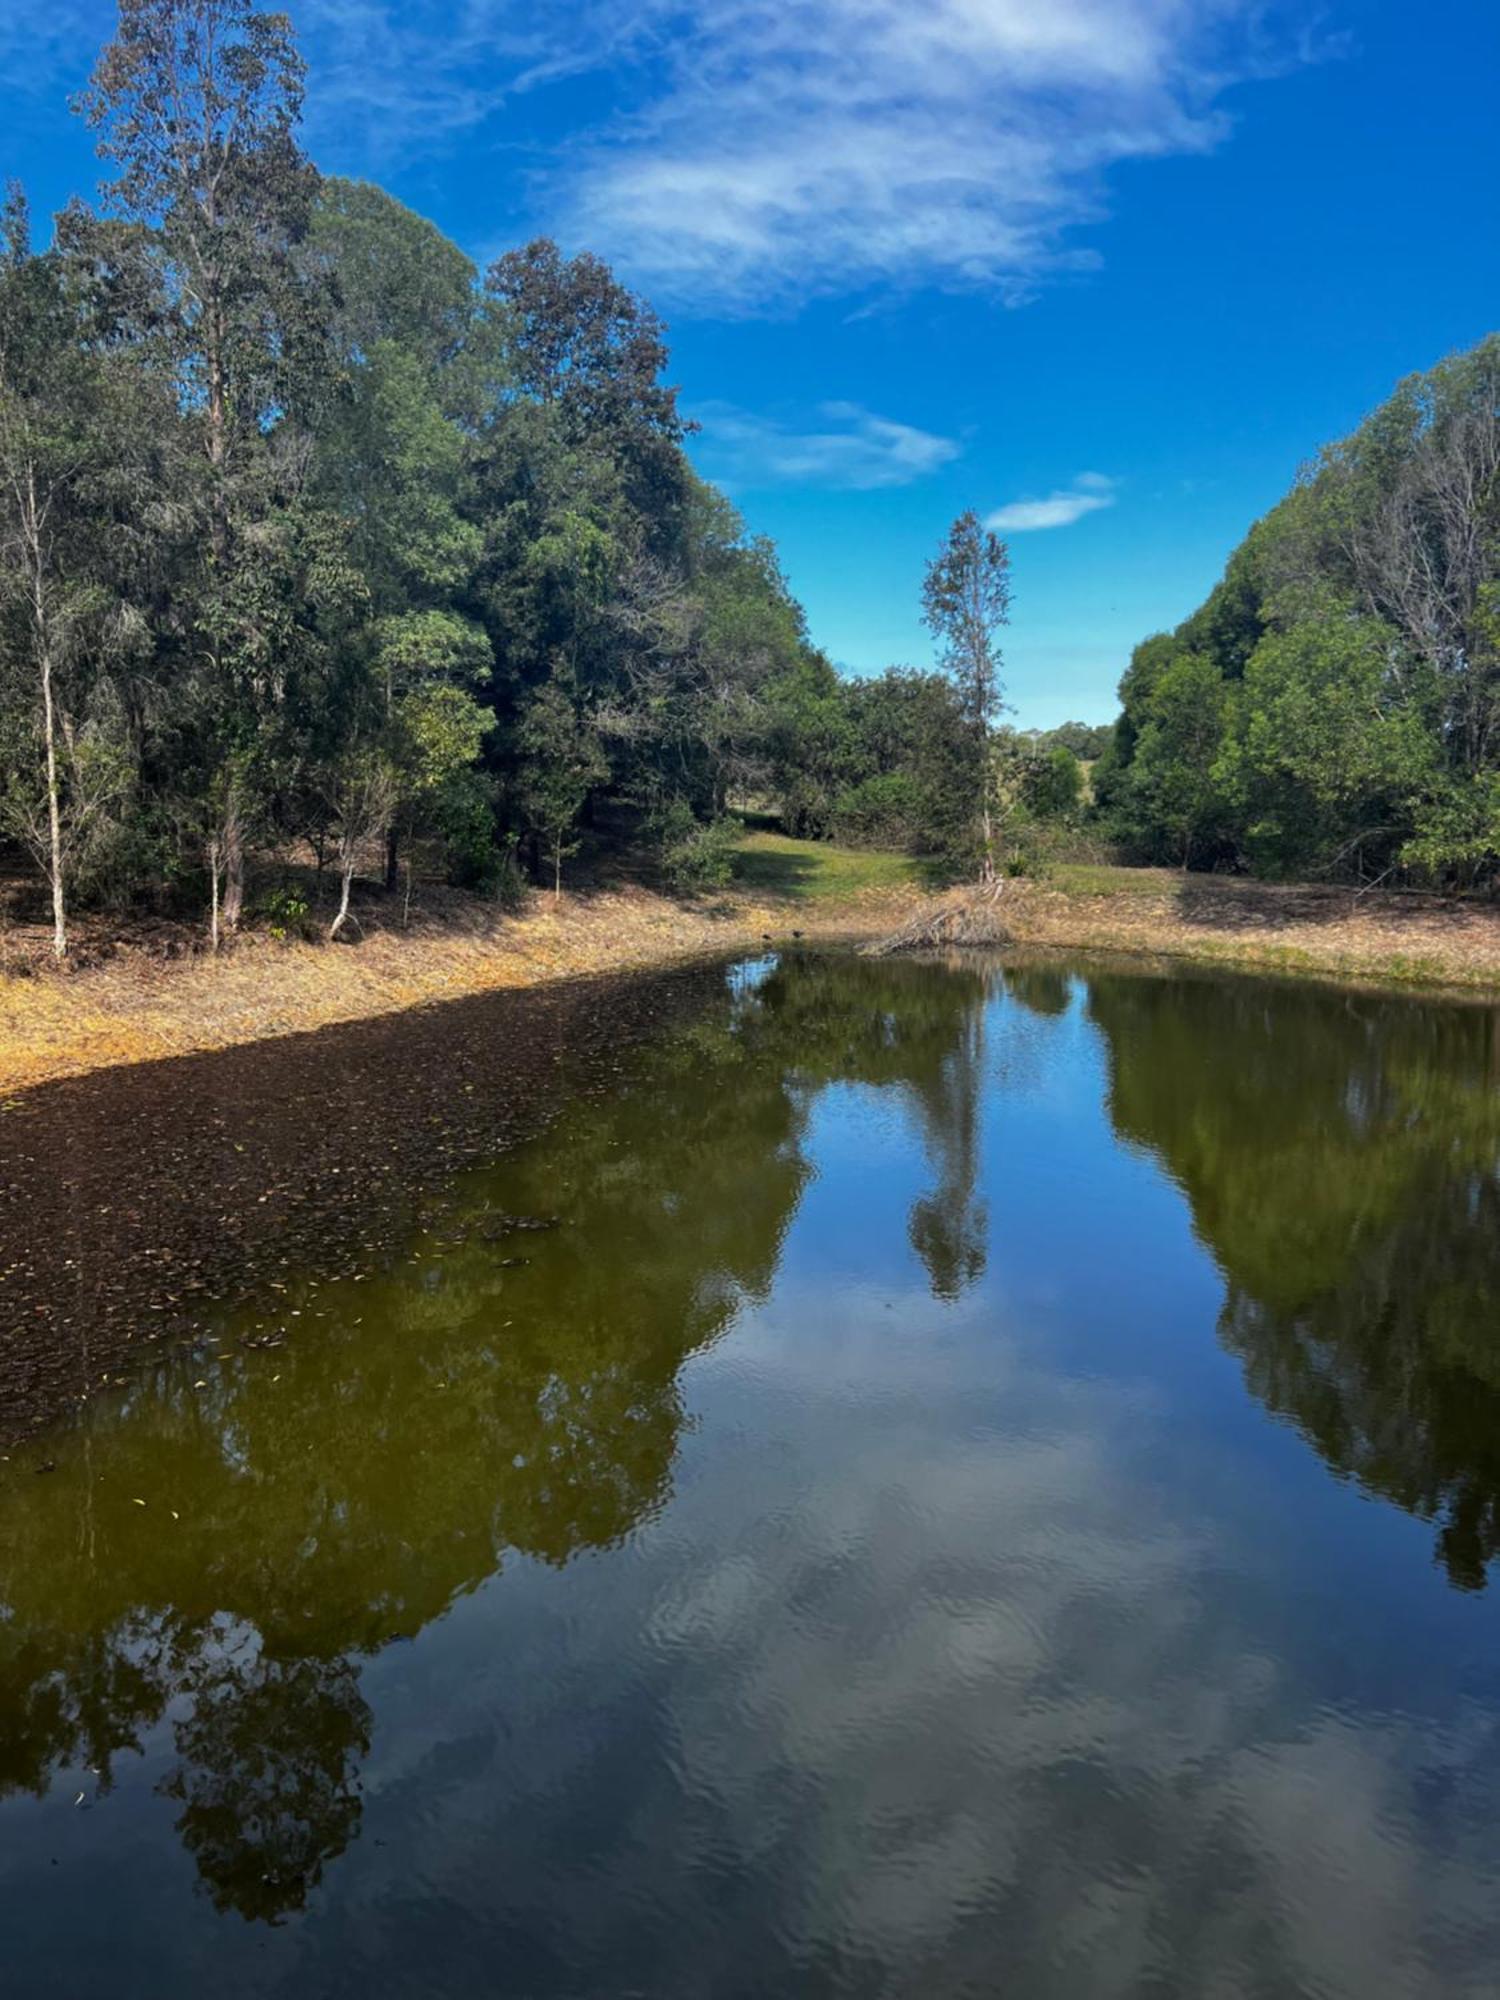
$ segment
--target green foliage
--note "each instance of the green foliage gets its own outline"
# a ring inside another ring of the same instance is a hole
[[[1219,816],[1220,794],[1215,778],[1215,764],[1223,745],[1230,705],[1226,685],[1214,661],[1203,654],[1184,652],[1161,670],[1146,701],[1133,764],[1132,795],[1144,825],[1184,867],[1212,840]]]
[[[1500,336],[1407,381],[1351,437],[1325,451],[1287,497],[1250,531],[1208,601],[1174,632],[1139,645],[1121,682],[1122,715],[1092,777],[1098,819],[1143,859],[1243,864],[1267,874],[1340,872],[1367,879],[1401,870],[1422,880],[1466,884],[1500,873],[1500,824],[1494,811],[1500,751]]]
[[[302,935],[306,929],[310,915],[310,907],[305,897],[297,889],[282,887],[270,892],[264,900],[263,911],[270,934],[278,940],[284,940],[290,935]]]
[[[1011,598],[1008,546],[984,527],[971,509],[954,521],[938,554],[928,565],[923,586],[923,617],[937,644],[942,668],[951,677],[973,737],[976,778],[973,839],[982,875],[991,875],[995,864],[992,816],[990,733],[1003,704],[998,633],[1008,621]]]
[[[561,672],[533,690],[520,717],[516,733],[520,756],[518,790],[524,823],[544,844],[552,860],[554,890],[560,889],[562,858],[577,850],[573,830],[589,793],[608,773],[594,733],[579,710],[575,689]]]
[[[1111,724],[1090,725],[1072,720],[1040,734],[1042,743],[1049,747],[1056,746],[1068,750],[1082,763],[1093,763],[1104,755],[1113,737],[1113,729]]]
[[[1083,772],[1077,756],[1062,744],[1054,744],[1034,759],[1026,777],[1025,803],[1034,816],[1045,821],[1069,820],[1078,813],[1083,794]]]
[[[739,823],[726,817],[706,824],[699,821],[684,800],[668,801],[647,824],[647,837],[656,852],[664,879],[676,890],[694,892],[726,885],[733,877],[736,850],[742,833]]]
[[[0,435],[11,495],[38,480],[48,533],[24,562],[28,525],[13,508],[1,522],[0,743],[0,835],[25,843],[63,900],[207,891],[223,929],[238,922],[253,857],[334,840],[344,921],[349,881],[379,851],[394,889],[404,842],[439,849],[454,879],[512,894],[522,846],[554,882],[604,794],[672,817],[668,873],[696,883],[724,878],[728,799],[786,783],[803,747],[780,696],[818,669],[772,547],[689,469],[660,319],[599,261],[539,240],[499,258],[484,277],[429,223],[371,185],[321,178],[298,142],[305,74],[287,18],[238,0],[128,0],[81,103],[113,175],[100,216],[74,205],[47,252],[33,253],[20,195],[6,209],[0,276]],[[825,804],[852,774],[808,777]]]

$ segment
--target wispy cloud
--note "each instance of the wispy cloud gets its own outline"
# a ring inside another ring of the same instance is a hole
[[[674,14],[671,41],[653,48],[652,83],[632,113],[579,150],[556,197],[566,233],[604,245],[668,296],[727,312],[778,306],[814,295],[934,285],[984,287],[1016,303],[1050,275],[1096,262],[1071,231],[1103,213],[1105,172],[1122,161],[1209,150],[1229,129],[1216,101],[1225,84],[1262,66],[1254,0],[841,0],[698,0]]]
[[[797,484],[849,490],[871,490],[910,484],[958,457],[961,447],[957,441],[881,416],[848,402],[828,402],[819,407],[820,426],[800,429],[722,402],[699,405],[692,413],[703,426],[697,452],[710,474],[725,485],[739,488]]]
[[[344,168],[371,173],[482,133],[503,146],[509,179],[496,200],[513,208],[519,157],[529,220],[611,257],[658,297],[691,310],[730,313],[782,308],[819,295],[870,297],[922,285],[979,287],[1019,302],[1050,276],[1091,266],[1097,255],[1077,231],[1104,213],[1108,171],[1124,162],[1211,149],[1230,129],[1220,103],[1227,85],[1311,58],[1318,52],[1292,30],[1273,48],[1263,0],[787,0],[580,0],[545,8],[517,0],[300,0],[296,13],[311,67],[309,106],[314,143]],[[86,20],[109,33],[107,0],[59,0],[70,44]],[[56,42],[47,28],[33,24],[0,38],[16,62]]]
[[[1067,488],[1054,491],[1042,497],[1021,499],[1002,505],[987,517],[986,526],[997,531],[1021,532],[1069,526],[1088,514],[1113,506],[1118,482],[1103,474],[1086,472],[1077,475]]]

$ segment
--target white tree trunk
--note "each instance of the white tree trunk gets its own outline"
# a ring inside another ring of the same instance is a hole
[[[31,573],[32,610],[42,706],[48,826],[48,869],[53,915],[54,955],[61,960],[67,952],[63,849],[56,744],[56,719],[53,692],[53,655],[44,581],[43,524],[45,509],[38,501],[34,464],[26,466],[24,532]]]
[[[55,717],[52,690],[52,671],[50,655],[44,651],[41,669],[42,700],[43,704],[50,863],[49,867],[54,934],[53,951],[58,959],[65,958],[68,948],[64,886],[64,871],[55,732]]]
[[[335,938],[348,916],[353,876],[355,869],[355,858],[352,845],[341,846],[340,861],[340,900],[327,934],[330,941]]]
[[[238,786],[232,783],[227,797],[222,832],[222,853],[224,876],[224,893],[222,907],[223,928],[231,933],[237,931],[242,917],[244,896],[244,830]]]

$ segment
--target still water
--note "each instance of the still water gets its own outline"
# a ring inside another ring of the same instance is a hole
[[[193,1353],[165,1361],[0,1464],[0,1983],[8,1996],[556,1996],[1383,1995],[1500,1993],[1500,1611],[1489,1579],[1500,1538],[1500,1023],[1492,1011],[1250,981],[1026,964],[916,966],[810,955],[692,976],[692,1003],[539,1137],[422,1191],[402,1241],[335,1281],[294,1265]]]

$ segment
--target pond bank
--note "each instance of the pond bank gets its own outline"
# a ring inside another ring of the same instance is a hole
[[[373,928],[351,945],[282,941],[251,932],[217,958],[205,952],[171,958],[131,949],[83,970],[0,974],[0,1094],[111,1067],[234,1047],[503,989],[531,988],[567,978],[651,968],[754,949],[764,940],[852,941],[880,935],[909,914],[920,892],[902,888],[809,902],[740,896],[682,902],[630,886],[596,892],[534,897],[524,912],[507,913],[468,897],[446,896],[441,922]]]
[[[1164,869],[1061,865],[1045,881],[1008,884],[998,906],[1016,942],[1076,951],[1119,953],[1353,983],[1500,998],[1500,905],[1408,892],[1358,894],[1343,886],[1270,884],[1227,876],[1187,875]]]
[[[134,949],[82,971],[0,976],[0,1094],[119,1065],[249,1044],[501,989],[529,988],[583,975],[646,969],[753,949],[763,941],[867,942],[895,930],[934,898],[913,885],[894,883],[850,894],[782,895],[737,892],[685,903],[631,887],[537,899],[521,914],[505,914],[471,899],[449,897],[439,922],[375,929],[350,946],[282,942],[254,933],[225,955],[164,958]],[[998,907],[1017,944],[1160,957],[1369,983],[1500,994],[1500,908],[1409,893],[1357,897],[1345,888],[1272,885],[1152,869],[1064,866],[1042,881],[1008,882]]]

